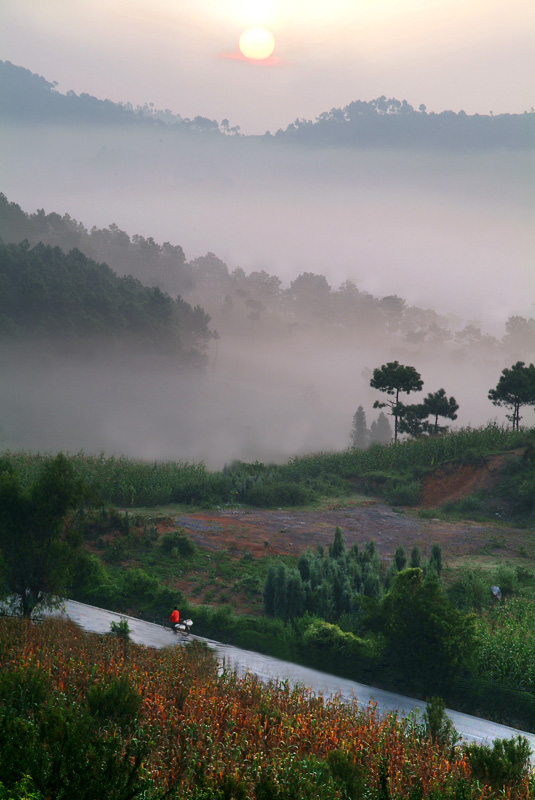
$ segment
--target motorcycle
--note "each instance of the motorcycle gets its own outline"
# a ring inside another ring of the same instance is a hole
[[[191,619],[185,619],[173,624],[173,630],[175,634],[180,633],[183,637],[187,637],[189,634],[193,623]]]

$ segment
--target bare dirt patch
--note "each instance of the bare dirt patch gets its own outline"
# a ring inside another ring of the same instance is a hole
[[[492,456],[485,463],[474,465],[454,465],[438,470],[424,480],[424,484],[421,501],[421,507],[426,508],[434,508],[447,502],[459,500],[481,489],[490,489],[496,484],[501,469],[505,460],[517,457],[523,451],[513,451],[509,454]]]
[[[385,563],[391,560],[398,546],[403,546],[408,556],[416,544],[425,559],[429,557],[433,543],[440,544],[445,563],[455,564],[470,556],[475,564],[489,558],[502,560],[535,558],[535,544],[532,531],[507,526],[498,520],[482,523],[469,521],[453,522],[419,516],[418,509],[402,509],[397,511],[375,499],[365,501],[348,500],[346,504],[311,510],[257,509],[233,508],[198,512],[173,514],[171,508],[165,509],[171,516],[157,522],[159,534],[178,528],[184,531],[195,544],[214,553],[214,558],[223,551],[236,560],[248,553],[255,559],[272,556],[298,556],[309,547],[314,551],[319,544],[326,548],[332,543],[336,526],[341,528],[347,548],[356,543],[361,547],[373,539],[380,557]],[[492,457],[482,464],[445,467],[425,480],[421,508],[431,509],[451,500],[458,500],[482,488],[492,489],[504,460],[519,455],[521,451]]]
[[[257,558],[267,556],[297,556],[309,547],[314,550],[319,544],[326,548],[332,543],[336,526],[341,527],[348,548],[356,542],[360,547],[371,540],[375,541],[381,559],[391,559],[397,547],[401,544],[409,553],[414,544],[419,547],[424,557],[428,556],[434,543],[440,544],[445,559],[479,554],[499,540],[500,554],[504,556],[517,556],[520,548],[525,546],[527,531],[495,525],[470,522],[447,522],[436,519],[423,519],[408,513],[398,513],[378,502],[362,505],[323,510],[261,510],[237,509],[194,513],[173,518],[174,525],[183,529],[196,544],[214,551],[225,550],[241,555],[248,552]]]

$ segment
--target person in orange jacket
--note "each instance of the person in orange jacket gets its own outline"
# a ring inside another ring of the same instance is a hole
[[[175,607],[171,613],[170,618],[170,620],[173,626],[177,625],[179,622],[179,613],[176,607]]]

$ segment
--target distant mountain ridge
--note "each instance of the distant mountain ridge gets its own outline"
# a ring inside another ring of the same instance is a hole
[[[469,115],[462,111],[428,112],[422,103],[417,110],[406,101],[382,96],[370,101],[356,100],[343,107],[323,112],[314,120],[299,119],[273,134],[266,132],[263,139],[314,145],[423,147],[473,148],[484,147],[531,148],[535,145],[535,113],[533,108],[520,114]],[[218,122],[199,115],[192,119],[184,118],[168,109],[158,110],[151,104],[133,107],[131,103],[119,103],[98,99],[87,93],[77,94],[72,91],[62,94],[56,90],[57,84],[8,61],[0,61],[0,121],[140,126],[151,126],[157,129],[171,128],[180,133],[217,136],[237,136],[248,139],[261,137],[241,135],[239,126],[231,127],[226,119]]]

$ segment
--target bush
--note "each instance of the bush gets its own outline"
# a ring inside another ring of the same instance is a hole
[[[466,745],[464,751],[471,767],[473,777],[479,780],[488,782],[496,789],[500,789],[505,785],[518,784],[528,773],[530,766],[531,749],[528,740],[522,736],[518,736],[511,739],[496,739],[491,746],[474,744]]]
[[[163,552],[167,554],[173,554],[176,549],[178,556],[185,558],[191,557],[195,553],[196,549],[194,544],[185,533],[178,531],[173,531],[164,534],[161,539],[160,546]]]
[[[130,685],[126,677],[122,676],[105,684],[98,684],[91,686],[87,693],[87,702],[90,713],[97,721],[110,721],[122,728],[129,726],[134,722],[141,706],[141,697]]]
[[[250,597],[261,596],[262,590],[262,584],[260,579],[258,576],[247,573],[233,584],[232,590],[236,593],[243,593]]]
[[[327,761],[331,774],[336,781],[342,784],[345,795],[352,800],[358,800],[362,797],[365,786],[365,772],[360,761],[355,761],[351,754],[339,749],[329,751],[327,755]]]
[[[84,550],[82,548],[78,554],[76,563],[73,583],[76,587],[77,597],[81,600],[91,601],[95,596],[95,592],[96,588],[106,584],[108,580],[106,569],[95,555]]]
[[[0,704],[0,772],[2,779],[0,798],[7,800],[40,800],[44,797],[59,800],[104,800],[132,800],[146,796],[144,791],[150,787],[142,775],[142,763],[148,751],[148,740],[141,741],[141,737],[124,740],[121,735],[107,736],[102,726],[96,725],[86,706],[67,702],[63,694],[54,695],[48,686],[45,696],[38,690],[39,702],[21,707],[16,695],[8,692]],[[11,673],[11,679],[18,677],[16,673]],[[2,679],[4,691],[8,684]]]
[[[445,703],[443,699],[434,695],[426,701],[426,708],[423,717],[426,732],[434,743],[449,744],[453,744],[457,741],[458,736],[449,717],[445,714]]]
[[[517,588],[517,579],[515,571],[513,567],[505,565],[500,565],[495,572],[495,582],[500,588],[503,597],[513,594]]]
[[[490,589],[491,581],[479,570],[474,570],[462,569],[455,581],[448,587],[447,594],[450,601],[457,608],[463,611],[474,609],[480,610],[489,605],[490,597]]]
[[[303,641],[306,646],[323,652],[327,652],[331,655],[341,652],[349,656],[363,656],[368,657],[372,655],[370,642],[359,637],[350,632],[342,631],[339,626],[319,620],[315,621],[306,628],[303,635]]]
[[[406,483],[396,483],[393,481],[387,484],[384,493],[385,498],[389,504],[396,506],[414,506],[419,502],[421,491],[421,483],[417,481]]]

